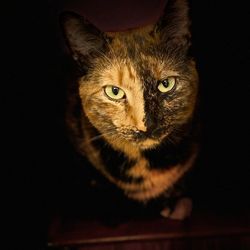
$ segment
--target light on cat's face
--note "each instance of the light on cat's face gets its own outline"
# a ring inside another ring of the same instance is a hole
[[[109,67],[101,72],[98,78],[94,78],[89,81],[82,82],[80,86],[80,92],[83,102],[84,111],[91,122],[106,139],[124,142],[126,141],[135,145],[141,148],[152,148],[161,142],[163,138],[167,137],[174,127],[179,118],[184,119],[180,111],[187,101],[187,97],[189,93],[188,89],[184,94],[175,96],[186,84],[179,81],[177,72],[169,71],[160,71],[159,77],[156,74],[150,82],[150,86],[145,86],[142,78],[138,74],[132,65],[122,64],[117,67]]]
[[[194,64],[187,54],[190,44],[190,37],[187,1],[169,1],[168,6],[157,23],[136,29],[119,32],[102,32],[88,21],[76,14],[68,12],[61,16],[65,35],[73,57],[86,75],[80,79],[80,95],[85,115],[96,129],[110,141],[116,140],[118,144],[128,140],[139,144],[146,140],[159,141],[174,130],[178,130],[180,126],[188,122],[194,109],[196,97],[198,79]],[[150,148],[151,143],[144,146]]]
[[[146,114],[145,108],[141,107],[141,114],[138,113],[134,115],[143,120],[139,121],[135,118],[130,120],[128,125],[125,125],[121,122],[126,119],[119,120],[115,122],[117,116],[119,116],[119,112],[113,115],[112,117],[116,126],[116,130],[121,132],[123,137],[128,140],[138,145],[143,148],[147,148],[157,144],[159,140],[163,137],[167,135],[167,131],[165,131],[159,123],[159,126],[152,131],[149,130],[152,128],[145,126],[145,118]],[[121,102],[125,110],[130,103],[138,101],[142,104],[144,103],[144,100],[140,100],[140,98],[138,95],[134,96],[131,90],[127,90],[127,96],[125,91],[120,87],[113,85],[108,85],[103,87],[105,95],[108,99],[114,102],[114,106],[119,105],[117,102]],[[175,76],[171,76],[161,80],[157,81],[155,91],[159,96],[165,93],[166,94],[174,90],[176,86],[177,81]],[[134,112],[132,110],[136,108],[141,105],[136,104],[130,112]],[[132,120],[137,120],[137,124],[134,124]],[[120,115],[124,114],[120,110]],[[125,116],[129,116],[128,112]]]

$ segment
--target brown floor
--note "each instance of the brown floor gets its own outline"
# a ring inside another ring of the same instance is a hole
[[[51,224],[49,234],[49,239],[48,243],[49,249],[74,249],[84,250],[89,249],[94,250],[98,249],[103,250],[141,249],[146,250],[176,249],[213,250],[229,250],[233,249],[238,250],[250,250],[250,214],[244,213],[216,214],[213,212],[195,211],[188,220],[182,222],[164,219],[159,217],[155,218],[140,220],[133,220],[121,223],[115,226],[108,226],[97,220],[86,220],[68,216],[63,218],[61,217],[54,218]]]

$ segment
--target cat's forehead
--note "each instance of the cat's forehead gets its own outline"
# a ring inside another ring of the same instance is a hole
[[[110,64],[108,68],[103,69],[101,76],[101,80],[102,84],[106,85],[107,83],[111,83],[115,85],[120,86],[125,89],[130,89],[130,90],[134,89],[134,86],[138,84],[141,86],[148,82],[152,83],[166,78],[169,76],[178,76],[178,72],[171,69],[167,67],[162,63],[155,64],[154,58],[148,59],[147,62],[147,66],[142,64],[138,65],[134,63],[134,61],[127,58],[126,60],[122,60],[113,64]],[[155,67],[149,67],[150,63]]]
[[[154,29],[152,25],[129,31],[111,33],[107,33],[107,36],[111,38],[109,48],[115,52],[117,54],[121,56],[123,54],[130,57],[136,56],[137,58],[142,53],[148,52],[154,47],[158,48],[157,47],[157,46],[160,42],[160,38],[158,33],[154,32]]]
[[[165,50],[166,46],[164,47],[158,33],[154,32],[153,26],[147,26],[147,27],[140,29],[136,31],[115,33],[111,34],[112,40],[109,46],[107,55],[110,60],[113,67],[109,67],[110,69],[114,68],[118,69],[122,69],[129,68],[127,70],[134,69],[134,72],[145,74],[146,71],[152,72],[155,78],[159,78],[163,74],[168,74],[172,72],[176,76],[176,63],[173,56]]]
[[[133,80],[138,79],[153,78],[151,79],[160,80],[169,76],[177,76],[179,75],[178,71],[174,65],[172,64],[171,60],[165,60],[152,54],[146,54],[141,51],[137,56],[130,55],[129,53],[125,55],[121,53],[117,55],[118,54],[111,55],[111,59],[107,63],[107,67],[103,67],[103,74],[111,79],[114,75],[125,76]]]

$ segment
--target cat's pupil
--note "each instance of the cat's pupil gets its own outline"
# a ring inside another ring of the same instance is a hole
[[[119,92],[119,88],[115,87],[112,87],[112,91],[114,95],[117,95]]]
[[[163,82],[162,80],[162,83],[165,88],[168,88],[169,84],[168,80],[164,80]]]

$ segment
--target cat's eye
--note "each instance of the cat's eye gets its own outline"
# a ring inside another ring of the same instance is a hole
[[[106,95],[110,98],[114,100],[119,100],[124,98],[125,96],[125,92],[121,89],[120,88],[115,86],[109,85],[110,86],[106,86],[104,89]]]
[[[174,89],[174,88],[176,84],[176,77],[169,77],[159,82],[158,86],[158,90],[163,93],[166,93]]]

